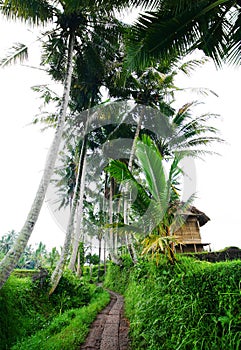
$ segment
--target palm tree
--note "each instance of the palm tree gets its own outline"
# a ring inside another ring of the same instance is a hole
[[[126,50],[127,56],[126,61],[128,69],[134,70],[141,67],[147,67],[152,62],[161,59],[168,58],[173,55],[183,56],[195,49],[202,49],[206,55],[211,57],[218,66],[225,60],[236,64],[240,64],[240,31],[241,5],[239,0],[210,0],[186,1],[182,0],[180,1],[161,1],[155,2],[156,5],[154,10],[146,12],[140,16],[132,28],[127,39],[127,46]],[[149,0],[149,4],[153,3]]]
[[[13,247],[1,262],[0,267],[0,288],[1,288],[16,265],[27,244],[39,215],[56,161],[65,123],[71,85],[74,57],[75,44],[77,41],[76,37],[81,37],[84,30],[89,29],[88,24],[89,15],[95,18],[104,13],[109,13],[113,11],[113,3],[100,1],[91,5],[88,0],[85,4],[69,1],[60,1],[54,2],[44,0],[40,2],[35,0],[30,4],[26,1],[21,2],[12,0],[1,3],[0,11],[7,16],[21,19],[36,24],[54,20],[60,30],[60,34],[65,40],[66,46],[64,49],[64,55],[67,51],[67,58],[65,62],[65,68],[61,67],[64,74],[63,78],[64,88],[62,100],[58,117],[55,135],[46,163],[43,175],[33,203],[24,225]],[[23,59],[26,55],[26,47],[21,46],[17,51]],[[129,1],[116,1],[116,7],[124,7]],[[12,55],[5,60],[2,65],[7,64],[17,56]]]
[[[8,253],[9,249],[10,250],[14,243],[14,241],[16,238],[18,234],[13,230],[10,231],[2,236],[0,240],[0,253],[1,251],[4,255]]]
[[[218,116],[210,113],[206,113],[196,116],[195,117],[192,108],[199,104],[196,101],[194,102],[187,103],[176,111],[172,110],[172,115],[169,116],[170,132],[163,137],[158,136],[157,133],[145,131],[153,140],[157,146],[161,154],[164,159],[173,159],[175,152],[194,158],[200,157],[206,154],[211,154],[215,153],[206,148],[216,142],[221,143],[225,141],[218,136],[218,129],[209,125],[209,120]]]
[[[19,234],[13,247],[1,262],[0,267],[0,288],[1,288],[16,265],[27,244],[39,215],[53,171],[59,148],[62,137],[65,121],[66,113],[68,105],[69,96],[72,72],[72,67],[73,55],[75,36],[74,32],[70,32],[68,46],[68,56],[64,86],[63,98],[58,118],[58,123],[55,134],[45,166],[43,175],[32,206],[22,229]]]

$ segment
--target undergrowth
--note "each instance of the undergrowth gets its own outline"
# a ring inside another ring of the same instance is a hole
[[[133,350],[142,350],[146,349],[157,350],[241,350],[241,261],[214,263],[202,262],[189,258],[180,258],[176,266],[170,266],[164,259],[157,267],[153,261],[143,260],[134,267],[125,265],[121,267],[111,264],[108,270],[105,285],[117,291],[124,293],[126,304],[126,314],[130,321],[130,332]]]
[[[19,271],[11,276],[0,291],[0,350],[15,349],[74,349],[72,345],[75,341],[81,341],[86,333],[88,327],[97,311],[107,303],[109,296],[101,288],[97,287],[93,284],[86,283],[85,280],[77,278],[70,271],[66,271],[62,277],[54,293],[50,297],[48,296],[49,284],[47,278],[43,284],[38,281],[32,282],[32,275]],[[58,347],[57,337],[62,337],[63,334],[64,339],[59,340],[59,344],[65,344]],[[56,338],[53,343],[57,346],[51,344],[51,338]],[[83,327],[78,326],[83,321]],[[21,342],[26,339],[26,345]],[[67,343],[70,342],[71,346],[68,348]],[[47,341],[50,342],[47,347]]]
[[[45,327],[26,340],[18,343],[10,349],[14,350],[70,350],[79,349],[80,344],[84,342],[89,330],[91,324],[94,320],[97,314],[110,300],[109,294],[101,288],[97,287],[90,301],[89,305],[76,309],[71,309],[56,317],[50,323],[45,325]]]

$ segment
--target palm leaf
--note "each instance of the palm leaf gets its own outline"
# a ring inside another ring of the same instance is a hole
[[[49,1],[43,0],[5,0],[1,7],[1,12],[6,16],[14,19],[19,18],[29,23],[38,25],[38,24],[47,22],[49,20],[53,18],[54,10]]]
[[[162,157],[158,149],[154,143],[149,136],[143,134],[142,140],[138,140],[136,144],[136,155],[141,165],[145,178],[148,189],[153,197],[157,202],[160,202],[160,195],[164,190],[166,186],[166,182],[165,175],[162,163]]]
[[[217,65],[221,64],[226,52],[229,41],[229,37],[232,27],[226,15],[230,11],[230,7],[237,1],[225,0],[212,1],[201,0],[197,1],[175,1],[163,2],[157,11],[147,12],[140,16],[138,21],[131,29],[127,37],[126,60],[126,67],[134,71],[138,67],[146,67],[152,62],[173,54],[181,56],[197,48],[202,49],[206,55],[212,57]]]
[[[28,57],[28,47],[25,45],[21,43],[16,43],[9,51],[5,57],[1,59],[0,60],[0,67],[2,68],[15,63],[16,61],[20,61],[21,62],[27,59]]]
[[[136,181],[134,177],[126,165],[126,164],[118,160],[111,160],[109,165],[105,168],[105,171],[109,173],[111,177],[114,177],[116,181],[120,183],[125,182],[129,182],[130,180],[135,182]]]
[[[131,198],[133,198],[132,206],[133,210],[139,214],[140,216],[144,214],[149,206],[150,204],[150,199],[147,192],[146,191],[143,187],[135,178],[129,170],[126,164],[118,160],[111,160],[109,165],[105,168],[105,171],[109,173],[111,177],[112,177],[118,182],[123,184],[128,183],[129,187],[129,189],[133,194],[135,191],[135,197],[131,195]]]

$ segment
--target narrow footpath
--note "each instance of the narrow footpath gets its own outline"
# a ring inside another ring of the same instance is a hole
[[[123,311],[124,305],[124,301],[122,296],[118,294],[111,291],[109,291],[111,298],[110,303],[97,316],[91,327],[91,328],[85,343],[80,347],[80,350],[127,350],[129,345],[128,333],[129,329],[128,321],[124,317]]]

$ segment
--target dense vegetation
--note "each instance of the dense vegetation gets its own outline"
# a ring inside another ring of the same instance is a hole
[[[0,292],[0,349],[62,349],[75,349],[83,342],[88,332],[90,326],[97,314],[109,301],[109,295],[101,288],[77,278],[69,272],[64,274],[54,294],[49,298],[47,291],[48,289],[48,283],[47,279],[41,287],[39,281],[33,282],[31,277],[36,271],[26,271],[20,270],[10,277]]]
[[[8,18],[13,18],[34,24],[49,23],[48,33],[42,34],[43,48],[41,67],[48,71],[53,80],[64,84],[62,99],[47,87],[41,86],[37,89],[46,104],[55,102],[57,113],[34,119],[56,129],[54,138],[35,199],[24,224],[18,235],[11,231],[0,239],[0,349],[75,349],[82,343],[97,312],[109,301],[108,293],[88,282],[82,275],[85,257],[89,265],[89,281],[96,273],[99,281],[101,269],[91,269],[94,262],[100,261],[102,248],[106,264],[107,254],[118,265],[110,264],[105,283],[110,288],[124,293],[126,300],[126,312],[130,322],[133,349],[188,349],[193,350],[241,349],[240,291],[241,262],[212,264],[175,256],[176,229],[185,222],[186,210],[193,200],[193,195],[184,204],[180,197],[183,171],[180,165],[185,156],[194,157],[205,154],[204,146],[223,141],[216,135],[218,130],[209,124],[209,114],[195,115],[190,110],[194,103],[189,101],[178,109],[174,108],[176,86],[174,80],[178,68],[187,74],[206,60],[196,60],[180,64],[179,60],[196,48],[201,49],[219,65],[223,59],[240,64],[240,1],[193,1],[187,7],[187,1],[104,1],[79,3],[74,1],[32,1],[31,3],[7,0],[0,4],[0,12]],[[39,215],[49,183],[56,186],[60,206],[71,208],[61,253],[55,249],[48,254],[42,242],[35,251],[27,245]],[[131,6],[143,5],[146,11],[132,27],[124,24],[116,18],[116,11]],[[19,58],[26,59],[27,47],[18,43],[13,52],[0,62],[0,66],[5,66]],[[35,271],[13,271],[16,267],[33,269],[43,265],[52,275],[46,280],[33,279]],[[86,235],[98,238],[99,255],[85,254]],[[123,139],[131,141],[117,158],[111,148],[120,148],[111,141]],[[161,259],[158,265],[149,260],[149,253],[158,258],[162,250],[169,261]],[[109,101],[123,101],[118,104],[103,102],[102,88],[107,91]],[[91,160],[96,153],[100,159],[95,167]],[[61,168],[55,166],[58,155],[61,159]],[[95,120],[88,109],[101,105],[94,110]],[[123,249],[129,253],[128,257],[120,256]],[[168,164],[170,169],[166,176],[165,168]],[[66,146],[60,151],[62,140]]]
[[[201,350],[214,350],[221,349],[238,350],[241,346],[241,320],[240,316],[241,304],[240,282],[241,278],[241,261],[215,263],[201,262],[192,258],[178,257],[178,263],[173,266],[162,261],[157,265],[152,261],[142,260],[133,268],[129,260],[124,258],[122,267],[110,264],[105,283],[108,287],[125,294],[126,314],[130,321],[132,344],[132,349],[139,350],[149,349],[154,350],[176,350],[180,349]]]

